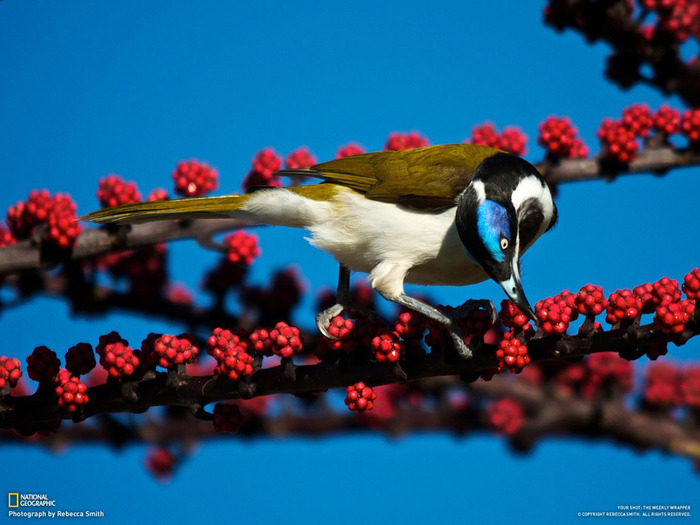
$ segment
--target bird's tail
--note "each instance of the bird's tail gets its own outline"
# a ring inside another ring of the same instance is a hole
[[[132,203],[102,209],[80,217],[80,220],[106,224],[133,224],[171,219],[220,218],[229,218],[234,216],[236,211],[248,200],[251,194],[212,197],[192,198]]]

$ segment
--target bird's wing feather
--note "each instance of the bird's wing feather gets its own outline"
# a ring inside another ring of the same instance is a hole
[[[467,144],[451,144],[394,151],[387,151],[350,156],[319,164],[303,170],[284,170],[278,173],[282,175],[300,175],[313,176],[337,184],[344,185],[364,194],[370,199],[424,209],[438,210],[453,206],[455,199],[471,180],[474,171],[481,161],[501,151],[490,147]]]

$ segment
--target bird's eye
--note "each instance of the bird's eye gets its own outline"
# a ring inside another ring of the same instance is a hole
[[[509,240],[504,237],[505,238],[501,238],[500,243],[501,249],[504,251],[508,248],[509,244]]]

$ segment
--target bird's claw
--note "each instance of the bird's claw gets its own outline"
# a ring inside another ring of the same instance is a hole
[[[473,353],[470,347],[465,343],[463,334],[458,328],[454,328],[450,330],[450,334],[452,338],[454,346],[460,358],[465,359],[469,359],[473,357]]]
[[[342,304],[338,303],[317,314],[315,320],[317,328],[322,335],[331,340],[337,340],[339,339],[329,333],[328,329],[333,319],[345,311],[350,318],[356,319],[363,317],[375,322],[382,323],[381,319],[377,313],[373,311],[354,304]]]
[[[491,320],[491,324],[495,324],[497,319],[497,311],[493,302],[487,299],[474,300],[470,299],[450,312],[449,312],[448,316],[455,322],[460,319],[463,319],[471,311],[481,308],[489,312]]]
[[[344,306],[338,303],[318,313],[315,318],[316,327],[323,336],[331,340],[338,340],[338,338],[331,335],[328,331],[328,329],[331,323],[332,319],[339,315],[344,310]]]

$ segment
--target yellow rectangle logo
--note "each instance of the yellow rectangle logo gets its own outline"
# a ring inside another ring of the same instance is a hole
[[[19,506],[19,494],[17,493],[9,493],[8,496],[8,507],[13,508],[15,508]]]

